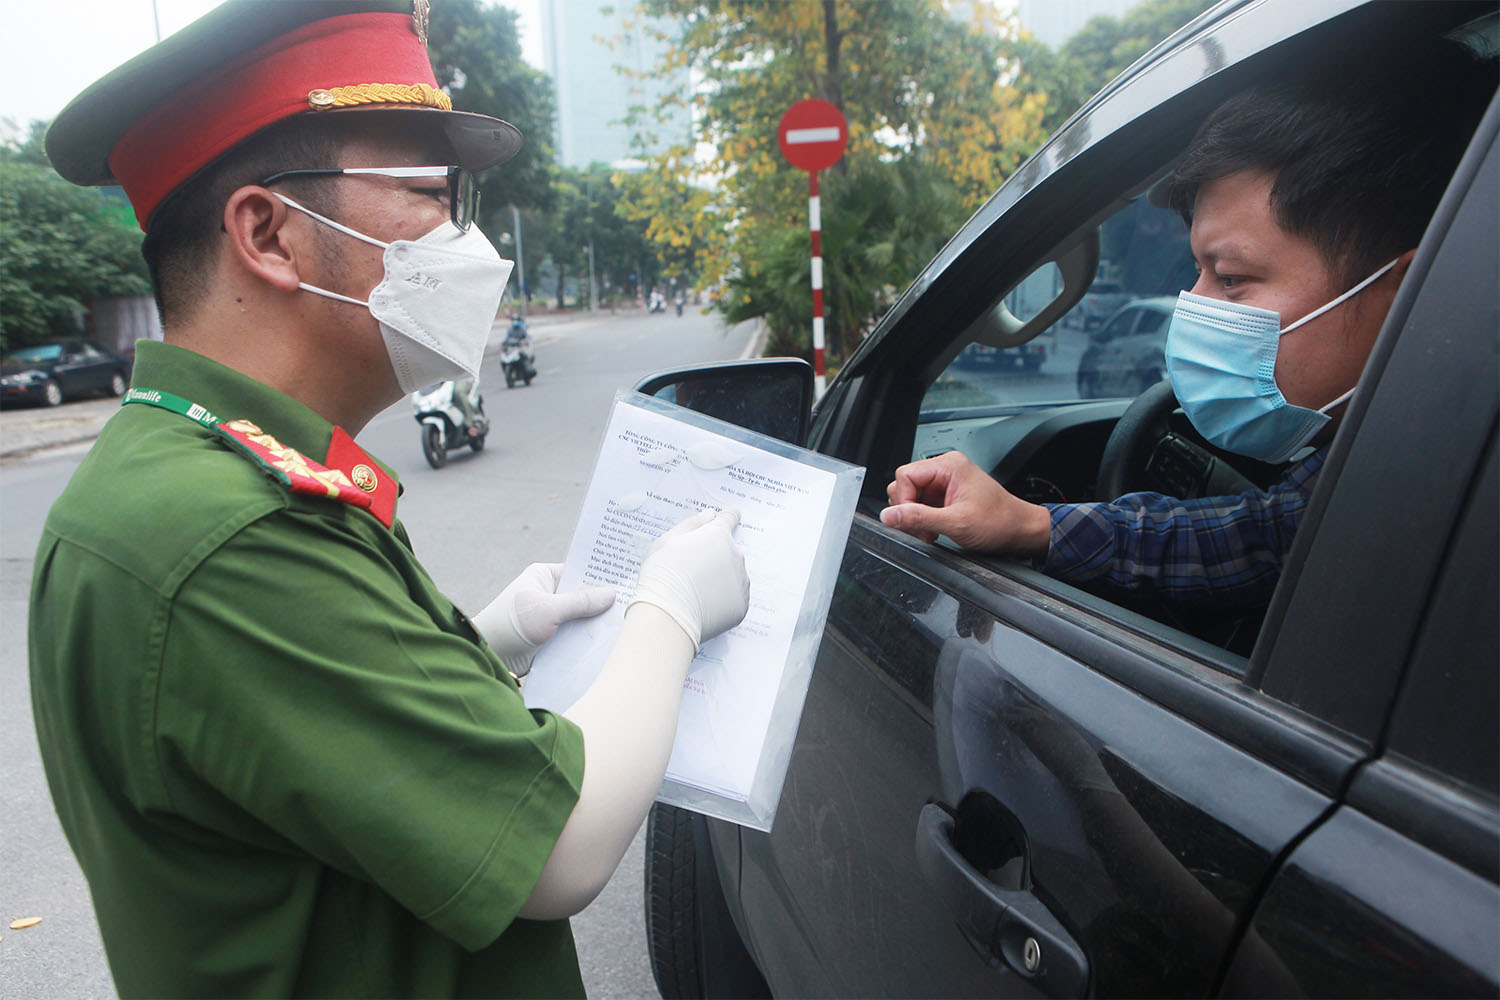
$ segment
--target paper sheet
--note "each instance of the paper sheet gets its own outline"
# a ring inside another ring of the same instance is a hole
[[[627,403],[616,402],[558,586],[566,591],[586,583],[608,583],[619,590],[614,606],[598,618],[566,625],[538,653],[522,690],[528,707],[563,711],[577,700],[594,680],[622,624],[645,550],[663,532],[698,509],[738,507],[741,519],[735,537],[744,551],[750,583],[750,608],[745,620],[731,631],[704,644],[685,681],[682,708],[666,777],[731,799],[744,800],[750,792],[836,480],[834,474]]]

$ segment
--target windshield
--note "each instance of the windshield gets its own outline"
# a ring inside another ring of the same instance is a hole
[[[40,363],[58,359],[62,353],[62,346],[57,344],[49,344],[14,349],[5,353],[0,359],[5,364],[19,364]]]
[[[1153,206],[1142,197],[1106,220],[1100,228],[1100,260],[1096,279],[1079,302],[1031,341],[1016,347],[1000,349],[969,343],[928,389],[922,404],[922,419],[928,422],[1003,412],[1024,406],[1100,398],[1134,397],[1164,377],[1164,345],[1177,293],[1192,286],[1196,279],[1183,220],[1176,213]],[[1062,290],[1061,275],[1053,265],[1038,270],[1005,297],[1005,306],[1019,318],[1035,315]]]

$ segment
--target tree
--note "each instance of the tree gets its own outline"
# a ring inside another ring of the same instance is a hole
[[[825,215],[822,236],[825,266],[824,319],[832,341],[852,350],[866,332],[867,322],[886,297],[899,291],[935,254],[968,213],[962,197],[937,166],[915,157],[892,162],[870,161],[854,164],[842,175],[833,172],[822,190],[837,209]],[[724,313],[731,323],[761,316],[771,331],[767,349],[771,354],[805,354],[810,337],[811,293],[809,280],[810,240],[805,224],[758,228],[756,241],[743,255],[744,267],[729,278]]]
[[[36,122],[25,145],[0,147],[0,348],[8,348],[59,335],[82,332],[80,322],[93,298],[104,295],[144,294],[150,291],[145,267],[139,251],[142,238],[128,204],[118,189],[80,188],[64,180],[48,166],[40,146],[45,124]]]
[[[697,142],[716,151],[711,163],[698,163],[689,144],[656,158],[650,171],[655,183],[632,184],[623,212],[651,222],[651,237],[658,247],[691,247],[700,283],[709,284],[732,275],[738,297],[734,315],[763,315],[777,337],[796,338],[807,325],[808,312],[792,327],[762,289],[752,295],[749,283],[786,272],[793,241],[783,231],[806,221],[805,179],[783,161],[775,141],[776,122],[789,105],[805,97],[822,97],[840,107],[850,124],[850,140],[843,164],[830,175],[864,174],[865,183],[826,186],[824,226],[833,226],[839,212],[861,219],[865,208],[848,200],[862,197],[882,164],[913,159],[923,177],[940,182],[971,212],[1039,142],[1043,99],[1019,92],[1002,78],[1001,40],[1013,27],[980,3],[970,23],[956,22],[939,0],[895,0],[886,4],[847,0],[790,0],[773,4],[752,4],[737,0],[644,0],[643,12],[681,29],[672,37],[663,69],[688,67],[704,84],[692,95],[669,95],[664,104],[692,103]],[[877,286],[842,287],[874,271],[833,261],[834,242],[825,235],[826,301],[853,306],[871,300]],[[880,214],[889,226],[947,237],[950,218],[894,218],[910,206],[898,203]],[[855,346],[864,317],[841,316],[835,350]],[[898,277],[884,271],[870,279],[903,285],[916,271]],[[880,243],[887,234],[865,232],[865,244]]]
[[[508,205],[549,209],[553,199],[555,103],[550,77],[528,66],[522,57],[515,12],[499,6],[483,6],[476,0],[446,0],[433,6],[429,35],[429,52],[437,79],[451,96],[455,109],[485,114],[510,122],[522,132],[526,140],[515,158],[478,176],[481,194],[480,228],[496,231],[509,228]]]
[[[566,306],[564,290],[569,273],[587,278],[590,267],[590,246],[593,254],[593,272],[602,297],[634,294],[637,282],[648,288],[660,277],[661,267],[653,246],[644,238],[644,226],[626,218],[617,211],[621,195],[619,180],[604,164],[594,164],[587,168],[561,168],[558,173],[553,211],[536,214],[527,224],[527,257],[539,263],[549,259],[556,273],[554,292],[558,309]]]

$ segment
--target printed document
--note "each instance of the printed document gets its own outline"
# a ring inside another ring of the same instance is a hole
[[[814,561],[837,475],[622,400],[615,405],[558,586],[565,591],[588,583],[616,586],[616,604],[596,619],[567,623],[538,653],[522,689],[527,706],[561,711],[572,705],[593,682],[622,624],[645,552],[655,539],[684,518],[702,509],[738,508],[741,522],[734,535],[744,552],[750,583],[750,610],[741,625],[703,645],[684,684],[682,710],[666,778],[728,798],[744,801],[751,789],[800,612],[813,582]]]

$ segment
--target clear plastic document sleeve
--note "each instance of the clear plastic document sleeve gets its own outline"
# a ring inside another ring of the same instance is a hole
[[[771,828],[865,470],[636,392],[621,391],[616,398],[558,587],[564,591],[591,582],[616,586],[616,604],[598,618],[566,624],[537,654],[522,689],[528,707],[564,711],[593,683],[621,626],[646,549],[664,531],[697,510],[737,507],[741,518],[735,537],[744,551],[750,583],[750,611],[738,627],[702,646],[685,683],[676,739],[658,800],[764,831]]]

